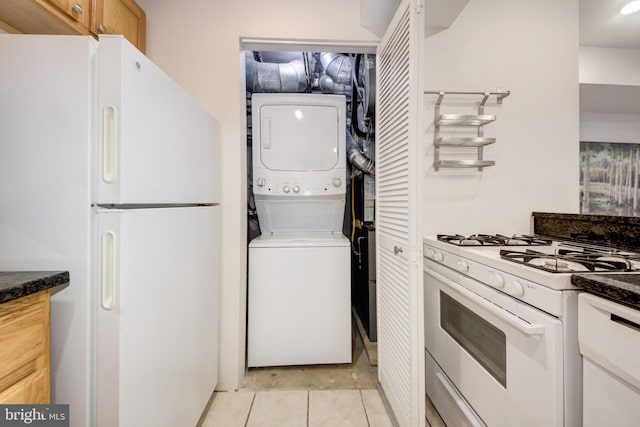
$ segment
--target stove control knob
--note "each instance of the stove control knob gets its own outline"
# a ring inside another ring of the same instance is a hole
[[[504,279],[500,273],[496,272],[492,272],[491,276],[490,277],[490,285],[494,287],[499,289],[504,287]]]
[[[258,178],[256,182],[258,186],[259,187],[263,187],[266,183],[265,179],[263,178]]]
[[[456,264],[456,269],[461,272],[465,273],[469,271],[469,265],[466,261],[462,260],[459,260]]]
[[[284,193],[289,193],[290,189],[291,188],[287,185],[286,184],[283,188]]]
[[[442,261],[444,257],[442,253],[432,248],[429,248],[427,251],[426,255],[427,257],[437,261]]]
[[[506,292],[511,295],[516,297],[520,297],[524,295],[524,288],[522,284],[518,281],[514,280],[515,281],[507,282],[505,288],[505,292]]]
[[[300,191],[300,187],[298,185],[294,185],[293,188],[292,187],[294,193],[298,193]]]

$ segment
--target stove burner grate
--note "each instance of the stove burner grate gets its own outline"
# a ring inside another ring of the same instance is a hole
[[[570,250],[561,250],[556,254],[547,254],[531,250],[522,251],[506,250],[500,250],[500,256],[504,259],[553,273],[582,272],[624,272],[637,271],[640,267],[637,263],[640,259],[634,255],[624,255],[607,253],[591,252],[585,252]]]
[[[550,245],[552,240],[530,235],[519,235],[507,236],[499,234],[492,235],[488,234],[475,234],[470,236],[438,234],[436,239],[459,246],[537,246]]]

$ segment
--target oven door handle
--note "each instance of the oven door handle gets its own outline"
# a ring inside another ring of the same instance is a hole
[[[540,336],[544,335],[545,331],[544,325],[527,322],[498,306],[477,294],[467,289],[460,285],[448,283],[450,280],[441,275],[440,281],[453,291],[457,293],[462,297],[478,305],[498,318],[513,327],[526,336]],[[428,274],[440,274],[432,271]]]

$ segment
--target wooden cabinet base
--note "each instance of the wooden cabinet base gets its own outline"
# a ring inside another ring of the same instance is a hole
[[[50,292],[47,290],[11,301],[0,305],[0,404],[50,404]]]
[[[3,392],[0,393],[0,403],[5,404],[50,404],[49,387],[49,370],[41,369],[30,375]]]

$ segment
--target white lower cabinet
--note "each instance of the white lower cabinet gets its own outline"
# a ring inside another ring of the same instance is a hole
[[[587,293],[581,293],[579,297],[578,317],[579,321],[579,338],[580,352],[583,356],[583,427],[598,427],[603,426],[630,427],[638,425],[640,418],[640,364],[637,359],[640,352],[640,311]]]

